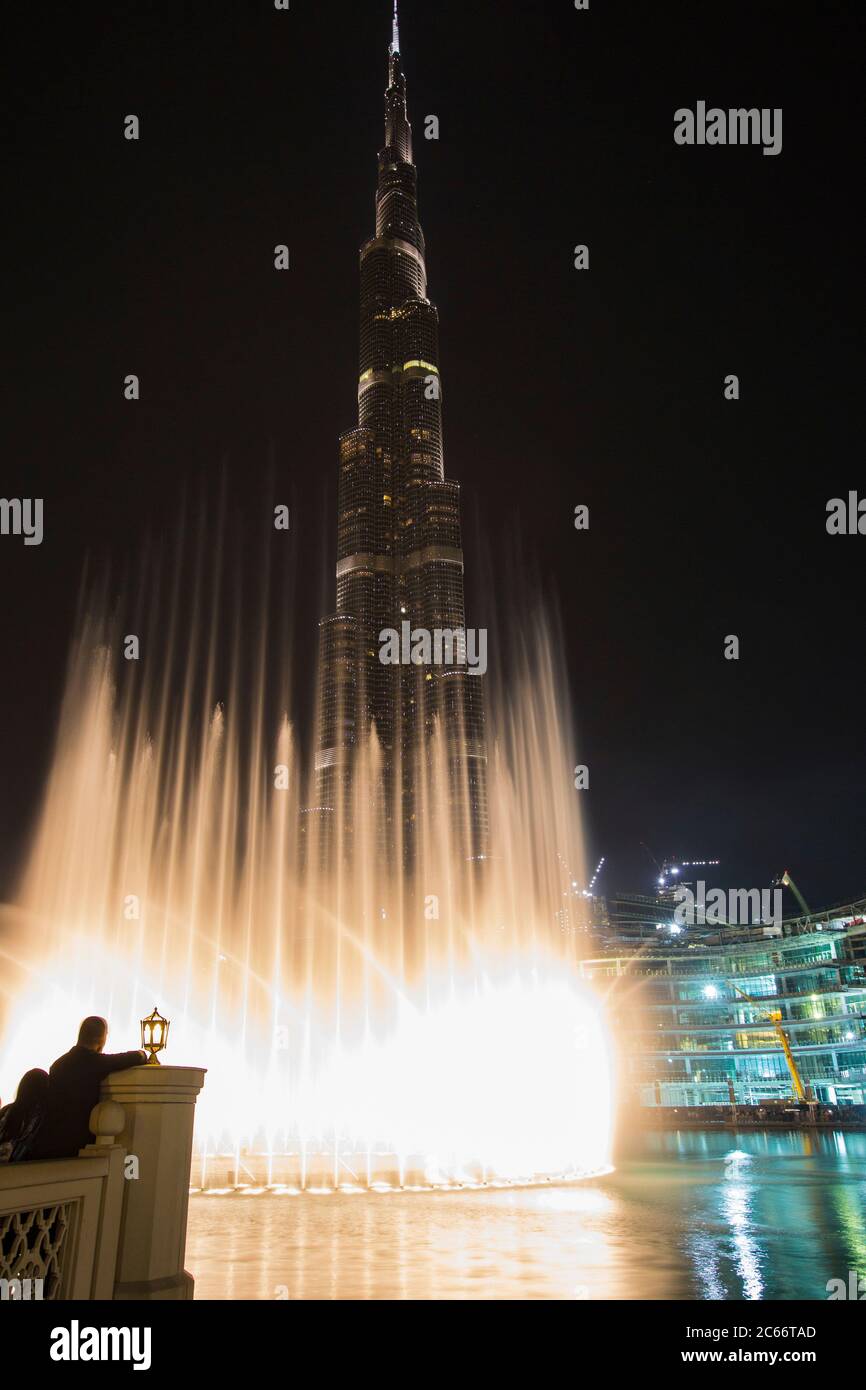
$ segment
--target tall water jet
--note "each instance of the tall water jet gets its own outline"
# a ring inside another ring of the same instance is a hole
[[[586,882],[573,779],[574,746],[557,713],[565,706],[549,634],[539,619],[512,670],[510,697],[494,690],[488,714],[491,855],[482,863],[459,858],[444,781],[449,771],[435,749],[418,800],[421,830],[415,871],[398,873],[379,850],[382,760],[372,731],[354,770],[355,840],[330,871],[304,845],[304,811],[315,791],[315,770],[305,770],[286,715],[265,726],[273,691],[255,655],[265,651],[268,621],[235,642],[225,663],[219,585],[201,573],[188,584],[194,616],[188,626],[154,621],[146,663],[125,663],[118,620],[88,604],[73,647],[54,758],[14,912],[4,913],[3,1090],[25,1069],[63,1052],[80,1015],[106,1011],[116,1035],[133,1041],[138,1021],[157,1003],[173,1020],[173,1060],[210,1067],[197,1121],[200,1182],[277,1182],[296,1187],[527,1179],[597,1170],[606,1162],[609,1136],[609,1078],[601,1024],[574,980],[581,928],[575,884]]]

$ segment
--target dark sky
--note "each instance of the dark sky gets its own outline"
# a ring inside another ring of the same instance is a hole
[[[585,800],[593,856],[608,854],[607,888],[644,888],[654,876],[642,840],[658,855],[722,858],[730,883],[757,887],[787,865],[813,904],[866,891],[862,682],[864,538],[826,535],[826,501],[866,487],[862,441],[862,225],[853,208],[862,182],[862,4],[592,2],[587,14],[567,0],[402,0],[402,24],[432,296],[441,311],[447,474],[462,482],[471,593],[476,525],[494,554],[516,531],[560,605],[577,722],[592,783]],[[293,0],[286,14],[267,1],[20,6],[6,38],[6,293],[2,495],[44,497],[47,534],[39,549],[0,536],[2,867],[8,879],[25,840],[48,760],[84,555],[133,569],[146,532],[171,536],[184,483],[214,494],[224,468],[240,549],[260,516],[270,458],[293,515],[300,567],[294,619],[297,649],[310,653],[332,556],[337,434],[356,423],[358,246],[370,234],[390,24],[388,0]],[[677,148],[673,112],[701,100],[723,107],[783,107],[784,146],[776,159],[755,148]],[[123,117],[133,111],[143,122],[140,143],[123,140]],[[143,401],[123,403],[126,373],[142,376]],[[276,274],[271,248],[289,243],[293,270]],[[592,507],[589,535],[573,530],[576,504]],[[590,245],[591,271],[573,270],[575,244]],[[726,374],[740,375],[742,400],[723,400]],[[740,662],[722,659],[728,633],[742,638]],[[439,143],[422,139],[428,112],[441,119]]]

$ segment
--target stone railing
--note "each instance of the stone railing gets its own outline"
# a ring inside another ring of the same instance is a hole
[[[90,1126],[96,1140],[73,1158],[0,1165],[0,1299],[192,1299],[194,1282],[184,1265],[194,1108],[205,1074],[197,1068],[143,1066],[110,1075],[102,1085],[100,1103],[92,1110]]]
[[[126,1120],[122,1110],[112,1100],[96,1105],[90,1119],[97,1140],[75,1158],[0,1165],[0,1280],[0,1294],[7,1298],[58,1299],[112,1299],[124,1187],[123,1164],[126,1150],[116,1142]]]

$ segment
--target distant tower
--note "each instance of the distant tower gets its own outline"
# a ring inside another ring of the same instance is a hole
[[[486,777],[482,677],[470,675],[464,665],[386,666],[379,661],[380,633],[386,629],[464,630],[465,619],[459,485],[444,476],[438,311],[427,295],[425,240],[418,219],[417,182],[400,49],[399,19],[395,2],[385,101],[385,145],[378,158],[376,233],[360,250],[361,305],[358,427],[341,436],[337,531],[336,610],[321,623],[319,719],[317,739],[317,797],[344,837],[353,834],[348,802],[358,748],[374,724],[383,754],[387,852],[408,867],[413,863],[422,809],[418,789],[427,775],[433,729],[438,726],[447,745],[448,798],[464,858],[482,854],[487,830]]]

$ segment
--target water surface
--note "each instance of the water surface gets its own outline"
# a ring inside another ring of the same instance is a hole
[[[211,1299],[827,1299],[826,1282],[855,1270],[866,1279],[866,1134],[679,1133],[645,1136],[620,1152],[614,1174],[577,1185],[515,1190],[384,1194],[194,1196],[191,1200],[186,1266],[196,1277],[196,1297]]]

